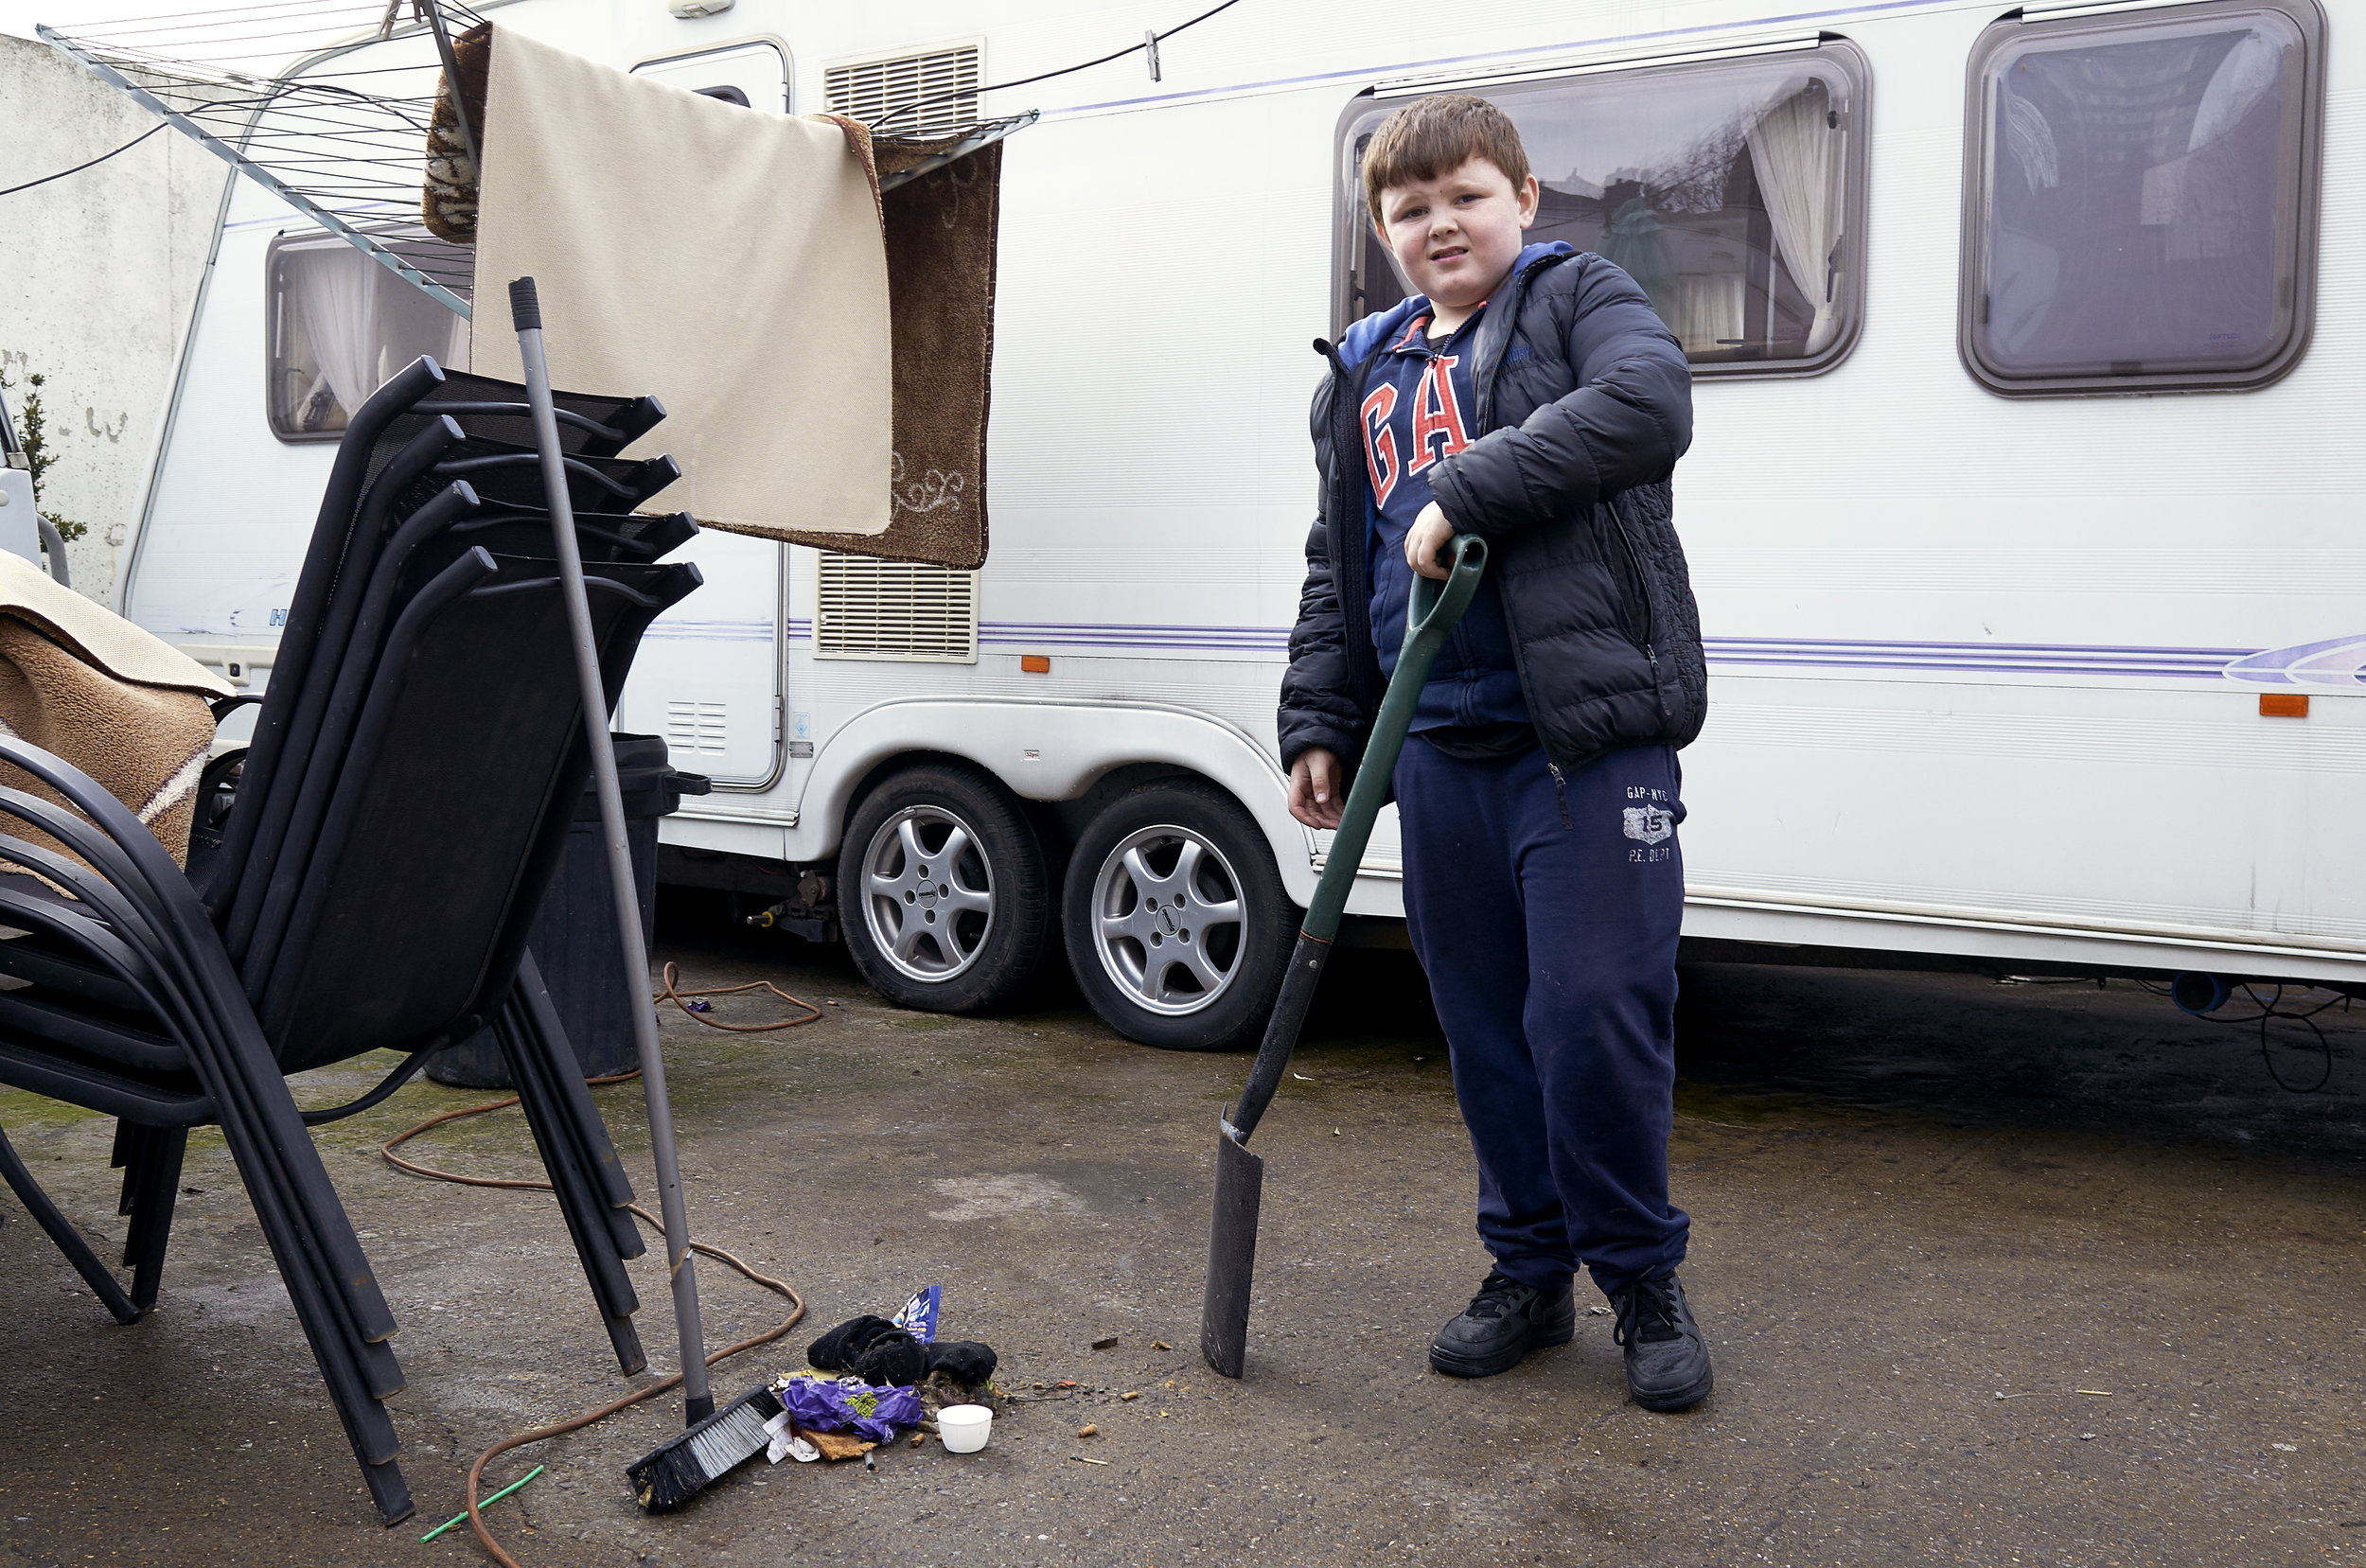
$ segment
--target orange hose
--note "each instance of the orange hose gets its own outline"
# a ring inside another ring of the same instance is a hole
[[[663,988],[651,1000],[671,999],[697,1022],[733,1032],[763,1032],[811,1023],[821,1016],[821,1011],[763,980],[739,986],[680,991],[678,965],[669,961],[663,968]],[[467,1511],[475,1539],[501,1568],[523,1568],[494,1538],[480,1513],[478,1494],[484,1471],[491,1460],[511,1450],[570,1434],[677,1387],[682,1380],[680,1372],[594,1409],[556,1423],[514,1435],[480,1453],[468,1473],[466,1488]],[[550,1182],[477,1176],[443,1171],[399,1157],[395,1148],[443,1123],[503,1109],[520,1103],[513,1096],[439,1114],[381,1143],[380,1155],[394,1168],[423,1178],[479,1188],[553,1190]],[[733,994],[761,988],[808,1010],[809,1015],[759,1026],[721,1024],[690,1011],[686,997]],[[766,1276],[731,1252],[693,1241],[690,1250],[720,1261],[755,1284],[778,1294],[793,1305],[790,1313],[772,1329],[725,1347],[706,1357],[707,1365],[783,1337],[805,1315],[805,1302],[786,1282]],[[641,1076],[637,1070],[586,1081],[592,1086],[627,1082]],[[634,1203],[624,1206],[642,1222],[662,1231],[662,1221]]]
[[[768,1032],[811,1023],[822,1016],[821,1009],[782,990],[768,981],[757,981],[736,986],[705,988],[688,991],[678,991],[679,969],[676,963],[669,961],[664,965],[662,973],[663,989],[657,994],[656,1000],[671,999],[687,1016],[707,1027],[730,1032]],[[693,997],[738,994],[758,989],[768,991],[777,997],[807,1010],[807,1015],[766,1024],[737,1025],[719,1022],[693,1010],[686,999]]]

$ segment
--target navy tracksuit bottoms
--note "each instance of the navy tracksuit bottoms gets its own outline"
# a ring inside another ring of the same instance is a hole
[[[1392,776],[1401,809],[1408,927],[1449,1042],[1454,1083],[1481,1172],[1477,1229],[1501,1272],[1527,1285],[1557,1289],[1582,1262],[1606,1294],[1677,1265],[1686,1252],[1689,1218],[1669,1202],[1667,1147],[1672,1118],[1675,962],[1683,906],[1678,765],[1671,748],[1615,750],[1555,783],[1541,747],[1510,756],[1468,760],[1446,756],[1414,735]]]

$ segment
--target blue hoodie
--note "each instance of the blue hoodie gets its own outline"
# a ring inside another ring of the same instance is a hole
[[[1423,687],[1412,725],[1413,731],[1531,723],[1498,585],[1490,577],[1441,650]],[[1365,535],[1371,588],[1369,614],[1376,652],[1384,676],[1393,676],[1403,643],[1414,573],[1404,558],[1402,541],[1413,520],[1431,498],[1427,473],[1398,471],[1384,508],[1368,481],[1365,487]],[[1342,388],[1342,395],[1368,396],[1396,370],[1408,394],[1418,361],[1427,361],[1430,348],[1412,326],[1431,311],[1426,297],[1418,295],[1351,325],[1339,343],[1340,357],[1358,385]],[[1524,247],[1506,281],[1543,256],[1576,254],[1571,246],[1556,240]],[[1454,336],[1468,342],[1481,317],[1475,317]],[[1466,432],[1473,441],[1486,432],[1474,427]],[[1409,396],[1399,397],[1399,414],[1409,406]],[[1369,429],[1363,433],[1368,461]],[[1475,412],[1475,398],[1463,405]]]

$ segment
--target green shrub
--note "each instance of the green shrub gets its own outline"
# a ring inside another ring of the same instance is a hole
[[[63,518],[57,513],[39,509],[44,477],[57,459],[50,448],[41,390],[46,382],[44,375],[27,371],[24,383],[30,389],[18,411],[19,436],[26,458],[38,514],[51,523],[62,540],[74,540],[88,532],[85,524]],[[0,371],[0,392],[10,391],[17,385]]]

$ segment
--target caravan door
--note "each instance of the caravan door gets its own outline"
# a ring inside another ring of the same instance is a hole
[[[785,669],[783,636],[785,546],[768,541],[707,530],[678,555],[697,562],[706,585],[657,621],[647,632],[620,706],[619,724],[624,731],[662,735],[676,766],[709,775],[718,787],[760,791],[779,776]],[[788,57],[777,42],[759,41],[640,63],[634,72],[772,114],[786,111],[789,90]]]

